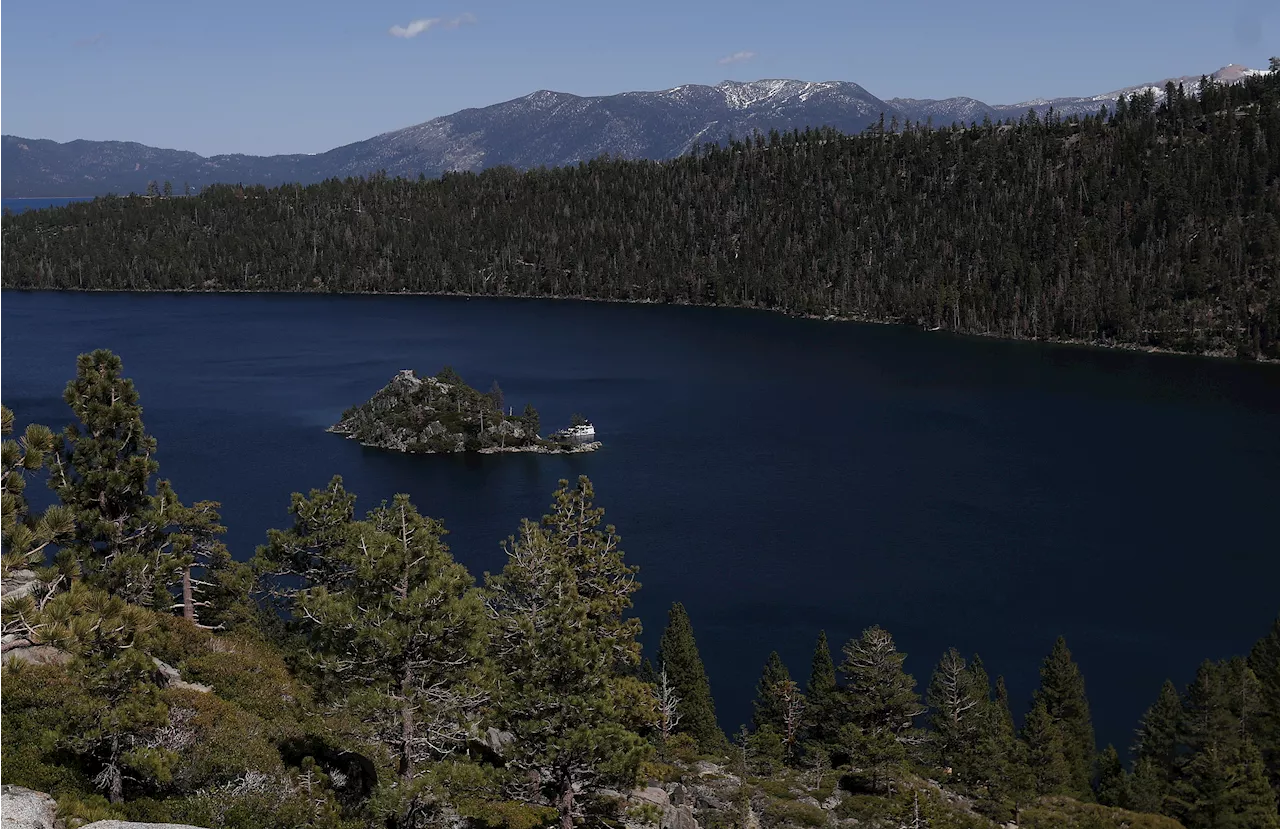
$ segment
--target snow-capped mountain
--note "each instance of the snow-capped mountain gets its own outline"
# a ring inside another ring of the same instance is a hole
[[[171,181],[177,192],[217,182],[279,184],[367,174],[383,170],[392,175],[433,177],[450,170],[476,170],[503,164],[523,168],[571,164],[608,154],[613,157],[663,159],[682,155],[695,146],[753,133],[829,126],[845,132],[858,132],[881,117],[944,124],[1019,117],[1030,109],[1075,114],[1094,113],[1104,104],[1111,108],[1118,96],[1152,87],[1163,97],[1165,80],[1088,97],[1039,100],[993,106],[971,98],[881,100],[854,82],[818,82],[778,79],[700,85],[684,85],[665,90],[587,97],[545,90],[488,107],[465,110],[315,155],[222,155],[209,157],[126,142],[71,141],[66,143],[4,135],[0,157],[5,197],[77,195],[142,192],[150,181]],[[1262,72],[1230,64],[1212,75],[1223,83],[1233,83]],[[1169,80],[1198,92],[1199,75]]]
[[[902,115],[914,121],[926,122],[931,120],[934,125],[981,122],[985,116],[995,120],[1020,117],[1033,110],[1042,115],[1051,109],[1063,116],[1096,114],[1103,105],[1112,110],[1121,95],[1141,94],[1149,89],[1153,92],[1157,103],[1162,102],[1166,94],[1166,85],[1172,83],[1175,88],[1180,84],[1189,95],[1198,95],[1202,79],[1201,75],[1172,78],[1132,86],[1096,95],[1079,97],[1041,98],[1013,104],[991,105],[969,98],[962,97],[936,100],[896,98],[888,100]],[[1226,84],[1238,83],[1249,77],[1266,74],[1266,70],[1253,69],[1235,64],[1229,64],[1208,76],[1218,82]]]

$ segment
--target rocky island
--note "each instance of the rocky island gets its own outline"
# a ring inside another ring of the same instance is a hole
[[[594,439],[594,428],[577,414],[568,429],[541,437],[538,411],[531,405],[527,405],[519,416],[504,407],[503,394],[496,381],[488,392],[483,393],[467,385],[453,369],[446,367],[435,376],[422,376],[413,370],[402,370],[366,402],[345,411],[340,421],[327,430],[358,441],[366,446],[416,453],[501,452],[573,453],[593,451],[602,445]]]

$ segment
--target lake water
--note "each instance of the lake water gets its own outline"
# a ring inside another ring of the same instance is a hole
[[[69,417],[60,396],[78,353],[105,346],[119,353],[142,395],[147,425],[159,440],[161,469],[184,499],[220,499],[232,549],[245,559],[271,526],[286,526],[289,495],[342,475],[365,509],[400,491],[447,524],[453,553],[477,575],[504,564],[499,544],[524,516],[542,515],[558,479],[588,474],[644,583],[636,602],[651,656],[672,600],[688,606],[726,729],[747,721],[758,671],[774,648],[803,682],[819,628],[837,644],[877,623],[894,633],[922,690],[945,647],[981,653],[991,674],[1005,673],[1016,705],[1026,707],[1043,654],[1064,633],[1084,670],[1100,740],[1128,746],[1134,725],[1167,676],[1184,683],[1202,659],[1244,653],[1280,610],[1277,506],[1280,502],[1280,366],[965,338],[898,327],[805,321],[761,312],[571,302],[390,297],[80,295],[5,291],[3,298],[3,399],[19,416],[61,428]],[[516,409],[532,401],[549,430],[579,411],[595,421],[605,448],[583,456],[410,456],[368,449],[324,431],[344,408],[367,398],[403,367],[433,372],[448,363],[481,390],[497,379]]]
[[[32,197],[30,198],[6,198],[0,199],[0,210],[9,210],[16,214],[35,209],[63,206],[74,202],[91,200],[92,197]]]

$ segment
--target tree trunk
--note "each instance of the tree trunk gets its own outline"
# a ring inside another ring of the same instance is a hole
[[[183,610],[184,618],[196,624],[197,620],[194,603],[191,570],[191,566],[184,567],[182,582]]]
[[[557,800],[557,805],[560,816],[560,829],[573,829],[574,792],[571,773],[566,772],[561,776],[560,789]]]
[[[402,726],[401,744],[401,754],[399,764],[399,772],[401,777],[406,783],[412,781],[414,773],[412,753],[415,723],[412,702],[412,674],[410,668],[406,666],[402,676],[400,701]]]

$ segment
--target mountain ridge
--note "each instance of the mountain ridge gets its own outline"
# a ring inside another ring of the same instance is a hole
[[[171,181],[177,193],[215,183],[278,184],[368,175],[383,169],[390,175],[435,177],[449,171],[474,171],[502,164],[524,169],[571,164],[605,155],[661,160],[686,154],[696,146],[751,134],[826,126],[857,133],[881,117],[938,124],[1019,118],[1032,109],[1041,114],[1051,109],[1065,116],[1090,114],[1126,95],[1150,89],[1161,100],[1166,83],[1181,83],[1198,92],[1201,76],[1182,76],[1090,96],[1041,99],[996,106],[964,95],[947,99],[879,98],[852,81],[808,81],[781,78],[680,85],[669,89],[588,96],[542,89],[521,97],[483,107],[469,108],[318,153],[259,156],[244,154],[200,155],[190,151],[152,147],[137,142],[73,140],[66,143],[4,134],[0,148],[0,165],[5,170],[0,192],[6,198],[102,195],[145,191],[149,182]],[[1209,76],[1222,83],[1233,83],[1263,71],[1230,64]]]

